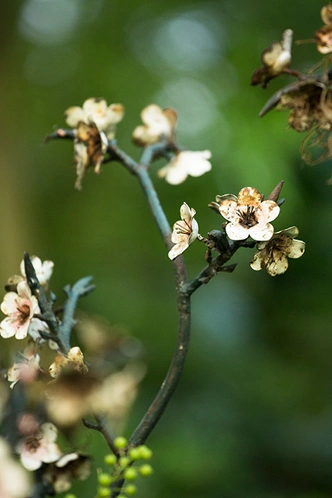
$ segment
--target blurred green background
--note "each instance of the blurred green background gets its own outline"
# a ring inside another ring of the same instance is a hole
[[[287,28],[294,28],[295,39],[309,39],[321,25],[319,11],[323,3],[312,0],[229,1],[57,0],[1,1],[0,89],[1,93],[0,175],[2,230],[0,281],[17,272],[24,250],[55,262],[52,289],[62,302],[62,287],[85,275],[94,275],[97,290],[79,304],[86,312],[101,314],[113,324],[121,324],[143,343],[148,370],[124,435],[137,424],[164,378],[174,348],[176,333],[175,297],[172,272],[167,254],[135,178],[117,163],[106,164],[101,177],[90,173],[84,178],[83,192],[75,192],[71,142],[44,143],[44,136],[64,123],[63,111],[93,96],[124,104],[127,116],[118,127],[117,140],[123,149],[138,159],[140,152],[131,142],[131,132],[140,122],[140,110],[150,103],[176,108],[179,114],[178,141],[191,150],[212,150],[212,172],[173,188],[156,177],[157,165],[151,173],[171,224],[178,219],[179,207],[184,200],[196,210],[202,236],[222,222],[206,205],[218,194],[236,193],[244,186],[254,186],[267,195],[281,179],[285,181],[283,192],[286,202],[274,224],[277,230],[296,224],[300,230],[300,238],[307,242],[306,255],[297,261],[292,260],[285,276],[270,278],[265,271],[253,272],[248,264],[253,252],[242,250],[233,260],[240,263],[233,274],[221,274],[193,296],[193,328],[191,349],[182,381],[162,420],[147,442],[154,451],[154,476],[139,487],[143,498],[285,498],[326,498],[332,496],[332,376],[331,283],[332,271],[331,188],[325,184],[332,171],[328,163],[312,168],[304,164],[298,151],[302,136],[287,128],[287,114],[274,112],[259,120],[257,113],[271,94],[291,79],[282,76],[266,90],[249,87],[250,75],[260,64],[260,53]],[[320,59],[314,44],[294,46],[292,67],[307,70]],[[197,243],[185,255],[191,277],[204,267],[204,247]],[[100,436],[92,434],[91,443],[97,468],[106,450]],[[93,498],[95,490],[95,475],[86,484],[72,488],[80,498]]]

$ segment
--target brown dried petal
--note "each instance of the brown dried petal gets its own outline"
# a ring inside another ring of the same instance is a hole
[[[327,54],[332,52],[332,25],[326,25],[328,26],[324,26],[315,32],[314,38],[315,42],[316,42],[318,51],[323,54]]]
[[[332,25],[332,3],[329,3],[322,7],[321,12],[321,17],[324,24],[328,25]]]

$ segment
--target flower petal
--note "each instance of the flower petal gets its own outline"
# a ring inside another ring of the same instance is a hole
[[[287,255],[290,258],[296,259],[302,256],[305,250],[305,246],[306,246],[305,242],[298,240],[294,239],[289,249],[289,251]]]

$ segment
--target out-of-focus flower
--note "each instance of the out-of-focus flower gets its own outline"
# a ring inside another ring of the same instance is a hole
[[[195,177],[198,177],[211,170],[211,163],[208,161],[211,157],[211,153],[208,149],[204,151],[180,151],[173,157],[169,163],[158,171],[158,176],[165,179],[169,184],[176,185],[185,181],[188,175]]]
[[[332,25],[326,25],[319,29],[315,32],[314,39],[317,45],[317,50],[324,55],[332,52]]]
[[[4,439],[0,438],[0,494],[1,498],[24,498],[30,494],[30,483],[28,474],[12,457],[8,446]]]
[[[175,129],[177,118],[177,114],[175,110],[170,108],[162,109],[157,105],[151,104],[143,109],[141,113],[141,118],[144,124],[136,127],[133,133],[133,140],[136,145],[141,146],[151,145],[163,139],[166,139],[170,141],[174,139]]]
[[[250,263],[251,268],[257,271],[265,268],[269,275],[274,276],[285,273],[288,267],[288,258],[298,258],[302,256],[305,250],[305,242],[294,238],[300,233],[297,227],[294,226],[275,233],[269,241],[265,242],[260,242],[256,245],[258,250]]]
[[[48,285],[53,272],[54,262],[49,260],[42,261],[39,257],[35,256],[31,256],[31,261],[36,273],[37,279],[38,277],[39,282],[42,287],[47,288]],[[26,278],[25,268],[23,259],[20,264],[20,271],[24,278]]]
[[[128,365],[120,371],[112,374],[107,377],[102,384],[96,398],[95,405],[101,411],[106,414],[111,420],[113,425],[123,424],[124,420],[136,398],[138,387],[146,372],[145,364],[140,363],[137,363]]]
[[[80,121],[88,125],[94,123],[98,129],[100,131],[104,132],[108,140],[115,138],[116,125],[123,119],[124,113],[124,108],[122,104],[116,103],[108,106],[106,101],[101,98],[89,98],[84,102],[82,107],[76,106],[68,108],[65,112],[65,120],[68,125],[73,128],[78,128]]]
[[[13,366],[8,369],[7,378],[11,382],[10,386],[11,390],[19,380],[20,381],[25,384],[29,384],[36,379],[40,370],[40,355],[35,353],[34,348],[28,347],[24,351],[22,355],[17,362],[14,363]]]
[[[28,436],[19,444],[17,450],[20,455],[21,463],[26,469],[31,471],[39,469],[43,463],[49,463],[57,461],[62,454],[60,449],[55,442],[57,437],[57,429],[53,423],[45,423],[40,426],[39,431]]]
[[[316,42],[318,51],[324,55],[332,52],[332,3],[329,3],[321,8],[321,16],[324,26],[315,32],[314,41]]]
[[[321,16],[322,20],[325,25],[332,25],[332,3],[330,2],[322,7],[321,10]]]
[[[83,375],[73,368],[63,368],[61,372],[57,375],[56,379],[48,383],[45,391],[46,397],[46,406],[50,419],[54,421],[58,426],[67,427],[73,426],[83,417],[93,409],[96,398],[96,394],[101,385],[100,381],[88,373]]]
[[[9,316],[0,322],[0,335],[4,338],[8,338],[15,335],[16,339],[24,339],[29,334],[35,341],[40,337],[39,330],[47,331],[48,329],[46,323],[37,318],[33,318],[34,314],[40,313],[40,311],[36,297],[32,295],[29,287],[26,281],[21,281],[17,286],[17,292],[9,292],[5,294],[3,301],[1,304],[1,310],[5,315]]]
[[[84,361],[84,357],[82,352],[79,347],[72,347],[68,352],[67,356],[60,354],[56,355],[54,361],[49,368],[49,372],[52,378],[57,378],[63,369],[72,369],[78,372],[84,374],[88,372],[88,368]]]
[[[51,483],[56,494],[64,492],[70,489],[73,480],[84,480],[88,478],[92,469],[91,461],[90,457],[76,452],[71,453],[62,455],[56,462],[48,465],[44,471],[43,478],[47,481]]]
[[[198,231],[199,229],[198,224],[194,217],[197,212],[192,208],[191,208],[184,202],[180,209],[180,214],[181,220],[176,222],[173,226],[173,230],[171,240],[175,244],[172,248],[168,253],[168,257],[173,260],[178,256],[184,252],[196,239],[199,235]]]
[[[98,174],[101,172],[101,167],[104,156],[108,146],[108,141],[115,138],[116,124],[120,122],[124,115],[124,107],[120,104],[111,104],[109,107],[104,99],[90,98],[84,102],[82,107],[75,106],[70,108],[65,111],[65,118],[68,125],[76,129],[76,137],[74,143],[74,161],[77,177],[75,186],[79,191],[82,187],[82,181],[86,171],[90,166],[94,166],[94,172]]]
[[[250,236],[255,240],[260,241],[266,241],[270,239],[274,232],[274,228],[269,222],[274,220],[280,212],[280,208],[276,202],[272,200],[263,200],[263,196],[257,189],[250,187],[241,188],[237,198],[234,194],[228,194],[216,197],[216,202],[210,203],[210,207],[215,209],[217,205],[220,213],[228,222],[226,226],[226,232],[229,238],[233,240],[243,240]]]
[[[292,29],[286,29],[283,33],[281,42],[273,42],[270,47],[263,51],[261,57],[263,64],[263,66],[257,69],[252,75],[250,84],[255,85],[261,84],[263,88],[267,87],[271,79],[286,71],[291,61],[291,49],[293,33]]]

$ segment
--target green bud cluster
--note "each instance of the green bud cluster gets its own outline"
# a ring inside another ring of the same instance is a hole
[[[151,475],[153,471],[152,466],[146,462],[152,457],[152,450],[145,445],[142,445],[128,449],[128,441],[123,437],[117,437],[114,441],[114,445],[119,452],[119,456],[112,454],[105,455],[104,460],[105,464],[110,468],[109,472],[100,471],[98,475],[98,485],[97,498],[110,498],[111,494],[111,484],[121,479],[125,479],[125,483],[118,498],[127,498],[133,496],[137,493],[137,488],[134,483],[138,476],[147,477]],[[67,497],[74,498],[76,497]]]

